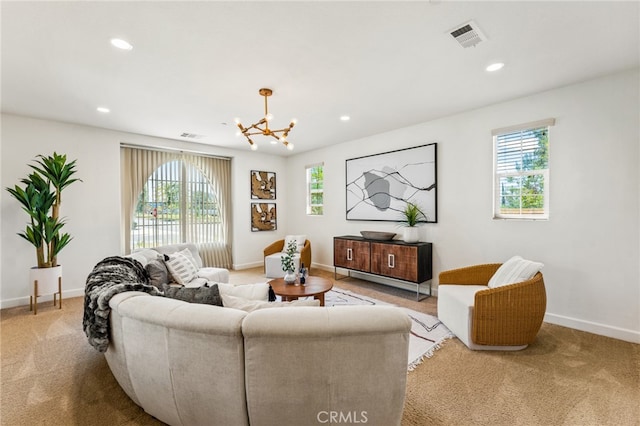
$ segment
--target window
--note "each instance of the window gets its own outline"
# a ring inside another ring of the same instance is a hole
[[[131,249],[146,248],[189,241],[197,241],[203,243],[219,242],[222,236],[221,222],[216,194],[202,173],[189,163],[181,160],[175,160],[166,163],[157,168],[148,179],[139,196],[134,212],[131,235]]]
[[[307,197],[307,206],[306,213],[309,215],[323,215],[323,164],[314,164],[306,167]]]
[[[231,267],[231,248],[228,239],[230,232],[230,160],[190,154],[122,147],[123,241],[123,252],[129,253],[141,248],[188,242],[195,243],[205,266]]]
[[[549,219],[549,127],[554,124],[554,119],[532,123],[493,131],[494,148],[494,218],[507,219]]]

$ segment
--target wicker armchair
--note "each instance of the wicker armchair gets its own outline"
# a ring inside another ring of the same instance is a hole
[[[265,273],[268,277],[274,274],[267,274],[266,258],[271,255],[283,252],[285,250],[284,245],[284,239],[276,241],[268,246],[263,250],[264,258],[263,264]],[[308,239],[305,242],[304,246],[300,252],[300,262],[304,264],[310,274],[311,268],[311,245]]]
[[[438,305],[438,318],[471,349],[516,350],[523,349],[534,341],[543,321],[546,308],[546,295],[543,275],[539,272],[530,280],[495,288],[486,287],[489,281],[502,264],[483,264],[441,272],[439,276]],[[469,318],[459,318],[465,315]],[[466,307],[466,313],[462,312]]]

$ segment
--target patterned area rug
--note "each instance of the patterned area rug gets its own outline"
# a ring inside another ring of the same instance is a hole
[[[440,344],[445,340],[453,337],[453,335],[436,317],[409,309],[401,307],[409,316],[412,321],[412,326],[410,338],[408,364],[408,370],[411,371],[422,362],[425,357],[430,358],[434,353],[434,351],[440,348]],[[338,288],[334,286],[333,289],[325,294],[325,306],[364,305],[392,305],[366,296],[359,295],[349,291]]]

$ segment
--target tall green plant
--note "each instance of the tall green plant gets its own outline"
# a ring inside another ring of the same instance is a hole
[[[29,222],[23,232],[17,234],[32,244],[36,249],[37,263],[39,268],[57,267],[57,256],[64,247],[68,245],[72,238],[68,233],[63,233],[62,229],[65,223],[59,216],[62,190],[80,179],[71,177],[76,173],[75,167],[76,159],[68,163],[66,155],[59,155],[54,152],[52,156],[39,155],[33,164],[29,165],[34,172],[21,181],[25,187],[16,185],[12,188],[7,187],[6,190],[22,205],[22,209],[29,215]]]

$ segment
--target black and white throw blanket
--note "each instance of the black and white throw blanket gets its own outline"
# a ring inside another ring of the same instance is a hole
[[[104,259],[97,264],[87,278],[85,289],[83,328],[90,344],[100,352],[105,352],[109,344],[109,318],[110,312],[109,301],[116,294],[127,291],[142,291],[154,295],[159,295],[163,294],[158,288],[150,284],[148,274],[144,267],[135,259],[113,256]]]

